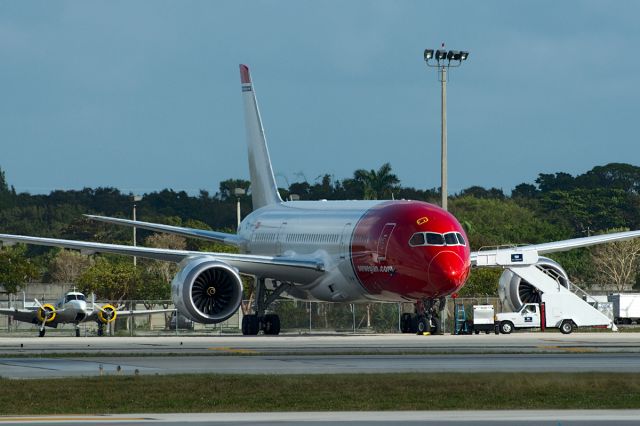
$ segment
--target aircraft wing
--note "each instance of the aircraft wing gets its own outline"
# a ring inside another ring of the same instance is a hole
[[[160,309],[138,310],[123,310],[117,309],[116,311],[118,316],[130,316],[145,315],[161,313],[174,312],[176,311],[175,307],[174,309]]]
[[[283,281],[291,281],[301,283],[308,283],[313,281],[325,272],[325,266],[323,260],[312,255],[303,257],[271,256],[193,251],[168,249],[110,244],[49,238],[4,234],[0,234],[0,241],[8,243],[20,243],[59,247],[78,250],[85,254],[92,254],[96,252],[118,254],[174,262],[178,263],[185,259],[206,256],[222,261],[238,269],[241,274],[258,275]]]
[[[195,238],[222,243],[235,246],[239,246],[243,241],[241,238],[234,234],[225,233],[213,231],[182,227],[125,219],[91,215],[83,215],[92,220],[150,230],[153,231],[174,234],[182,236]]]
[[[605,243],[628,240],[640,237],[640,230],[634,231],[619,232],[607,234],[584,237],[545,243],[521,246],[516,247],[521,251],[529,250],[535,250],[539,254],[543,254],[566,251],[572,249],[586,247]],[[471,252],[471,262],[475,267],[478,252]],[[496,251],[502,250],[497,247]]]
[[[24,309],[12,308],[0,308],[0,315],[12,316],[15,320],[32,323],[33,322],[37,322],[37,311],[35,310]]]
[[[177,309],[161,309],[139,310],[131,310],[119,309],[115,309],[117,317],[123,316],[124,317],[142,315],[147,315],[160,313],[175,312]],[[84,320],[85,322],[92,321],[97,321],[100,310],[96,305],[91,313],[86,316]]]

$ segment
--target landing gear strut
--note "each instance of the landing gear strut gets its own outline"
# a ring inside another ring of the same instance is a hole
[[[256,284],[255,301],[254,308],[255,314],[249,314],[244,316],[242,320],[242,331],[243,335],[257,335],[261,330],[266,335],[278,335],[281,329],[279,316],[275,314],[266,314],[266,311],[271,303],[272,303],[287,289],[292,285],[288,283],[277,283],[275,289],[271,291],[268,296],[264,278],[258,278]]]
[[[440,313],[445,309],[445,297],[437,299],[426,299],[418,300],[415,305],[415,314],[406,313],[402,314],[400,327],[402,333],[415,333],[421,335],[425,333],[436,334],[442,334],[441,319]]]

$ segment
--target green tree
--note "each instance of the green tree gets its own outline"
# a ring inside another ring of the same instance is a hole
[[[397,189],[400,182],[397,176],[391,172],[391,167],[390,163],[384,163],[377,171],[372,169],[368,171],[363,169],[359,169],[354,172],[354,179],[363,185],[364,191],[364,199],[387,199],[391,198],[393,191]]]
[[[106,256],[101,256],[96,258],[95,264],[90,267],[79,277],[78,282],[80,290],[88,294],[93,292],[97,298],[109,300],[119,304],[124,299],[129,299],[135,290],[136,283],[140,281],[140,275],[139,271],[133,264],[129,258],[125,261],[120,259],[114,260]]]
[[[40,275],[38,270],[26,256],[26,246],[21,244],[8,247],[4,247],[0,252],[0,283],[4,288],[5,292],[11,294],[15,294],[29,282],[35,279]]]
[[[68,250],[59,250],[49,265],[49,272],[54,282],[63,283],[77,283],[78,278],[92,265],[93,259],[76,251]]]

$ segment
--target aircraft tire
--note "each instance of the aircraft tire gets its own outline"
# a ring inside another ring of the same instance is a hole
[[[250,315],[244,315],[242,322],[242,331],[243,335],[257,335],[259,331],[259,323],[257,315],[252,314]]]
[[[424,333],[428,331],[430,331],[430,327],[428,327],[427,320],[423,317],[419,317],[417,320],[416,328],[416,332],[418,335],[422,335]]]
[[[40,330],[39,331],[39,337],[44,337],[46,332],[46,330],[44,329]]]
[[[274,314],[269,314],[264,316],[264,333],[267,335],[278,335],[280,332],[280,320],[278,315]]]
[[[409,333],[416,332],[416,330],[414,330],[413,323],[413,318],[411,314],[409,313],[403,313],[401,317],[400,324],[400,329],[402,333]]]
[[[101,324],[98,325],[97,335],[99,336],[103,336],[104,334],[104,326]]]
[[[438,318],[434,316],[431,319],[430,328],[429,326],[431,334],[441,334],[442,331],[440,322]]]
[[[76,328],[75,331],[75,335],[76,337],[80,337],[80,329]]]

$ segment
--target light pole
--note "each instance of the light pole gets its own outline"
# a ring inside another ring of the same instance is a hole
[[[137,219],[136,218],[136,202],[138,202],[142,200],[142,196],[137,195],[133,195],[133,214],[132,216],[134,223]],[[133,226],[133,244],[134,248],[137,244],[136,239],[136,228],[137,227]],[[133,262],[135,268],[137,265],[137,257],[135,256],[133,258]]]
[[[234,188],[234,193],[237,199],[237,229],[238,231],[240,226],[241,220],[241,210],[240,197],[246,194],[246,193],[245,189],[241,188]]]
[[[439,74],[439,80],[441,83],[441,196],[442,198],[441,205],[444,210],[447,210],[447,146],[446,103],[446,92],[447,72],[450,67],[457,67],[467,60],[469,53],[465,51],[444,50],[444,43],[441,49],[435,51],[432,49],[425,49],[424,54],[424,59],[428,67],[438,68]],[[431,60],[435,59],[435,63]]]

